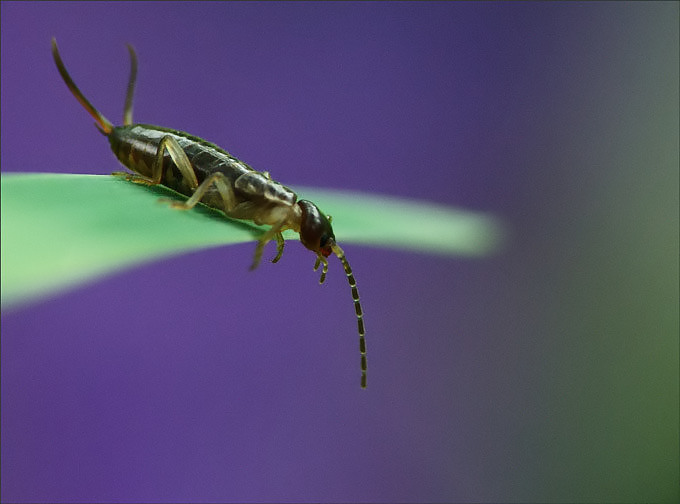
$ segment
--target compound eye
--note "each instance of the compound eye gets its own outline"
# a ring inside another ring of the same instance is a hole
[[[324,257],[329,257],[332,253],[332,245],[334,242],[334,238],[327,234],[321,236],[319,251]]]

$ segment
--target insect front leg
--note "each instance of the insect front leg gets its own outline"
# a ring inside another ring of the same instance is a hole
[[[282,233],[278,232],[275,236],[277,243],[277,254],[273,260],[272,259],[272,263],[276,263],[281,257],[283,253],[285,244],[285,241],[283,237]]]
[[[287,219],[283,219],[278,223],[276,224],[259,238],[256,248],[252,264],[251,265],[250,270],[256,269],[260,262],[263,253],[264,247],[272,238],[275,238],[277,242],[277,254],[273,261],[274,263],[278,261],[282,255],[284,247],[284,240],[281,231],[286,222]]]

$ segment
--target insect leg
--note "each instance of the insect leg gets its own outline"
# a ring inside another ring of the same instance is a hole
[[[263,253],[264,247],[271,239],[275,237],[277,241],[277,254],[272,262],[277,262],[280,258],[283,252],[284,242],[281,231],[287,220],[283,218],[280,222],[274,225],[258,239],[258,242],[250,270],[256,269],[260,262]]]
[[[111,173],[112,176],[124,178],[126,180],[137,184],[149,186],[156,184],[149,178],[138,174],[120,171],[116,171]]]
[[[236,206],[236,202],[233,190],[227,181],[227,177],[222,172],[216,172],[202,182],[195,190],[191,197],[187,200],[183,202],[177,201],[171,201],[170,203],[173,208],[185,210],[193,208],[201,199],[213,183],[224,202],[226,211],[227,212],[231,211]]]
[[[281,257],[283,253],[285,242],[285,241],[281,233],[277,233],[275,236],[277,243],[277,253],[276,257],[272,260],[272,263],[276,263]]]
[[[173,162],[183,176],[189,183],[190,187],[195,188],[199,186],[195,172],[186,154],[179,144],[176,139],[168,135],[162,138],[159,144],[155,159],[152,168],[152,175],[151,179],[154,184],[158,184],[162,181],[164,152],[167,150]]]
[[[189,183],[190,187],[195,188],[199,185],[193,168],[187,156],[175,138],[168,135],[161,138],[151,170],[151,177],[138,174],[132,174],[125,172],[113,172],[112,175],[117,176],[121,176],[134,183],[146,185],[156,185],[161,183],[163,174],[163,163],[165,150],[168,152],[173,162],[177,167],[182,175]]]
[[[172,208],[187,210],[192,208],[200,201],[213,183],[225,204],[225,210],[230,212],[236,205],[235,196],[226,176],[222,173],[216,172],[206,179],[199,185],[194,169],[184,151],[174,137],[167,135],[161,139],[152,168],[152,176],[150,180],[142,176],[143,183],[157,184],[161,182],[163,173],[163,164],[164,152],[167,150],[173,162],[190,186],[195,189],[191,197],[184,202],[170,201]]]

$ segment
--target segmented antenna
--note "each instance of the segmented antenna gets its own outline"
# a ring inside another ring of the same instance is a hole
[[[357,319],[359,338],[359,348],[361,356],[361,387],[366,389],[367,373],[366,345],[365,340],[365,329],[363,319],[363,311],[360,303],[360,299],[355,279],[351,268],[345,256],[343,251],[337,244],[333,243],[331,248],[335,254],[341,261],[351,289]]]
[[[123,123],[125,126],[132,125],[133,98],[137,73],[137,58],[136,53],[132,45],[126,44],[129,51],[131,60],[131,69],[126,94],[124,110]]]

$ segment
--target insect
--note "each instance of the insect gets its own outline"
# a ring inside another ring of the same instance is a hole
[[[303,199],[299,200],[293,191],[272,179],[268,172],[259,172],[212,143],[184,132],[146,124],[135,124],[132,119],[133,99],[137,70],[137,58],[133,47],[128,45],[131,61],[131,70],[127,88],[122,126],[115,126],[91,104],[75,84],[62,61],[55,38],[52,38],[52,54],[58,71],[72,94],[95,120],[95,125],[108,139],[112,150],[120,162],[134,173],[118,172],[112,173],[132,182],[151,186],[161,184],[189,197],[185,202],[172,201],[170,206],[183,210],[191,209],[199,202],[222,211],[230,218],[251,221],[258,225],[271,226],[258,240],[251,269],[255,269],[260,262],[264,247],[272,239],[276,239],[277,253],[272,262],[276,263],[281,258],[284,247],[283,231],[289,229],[298,232],[303,245],[316,254],[315,271],[323,264],[319,283],[324,284],[328,268],[327,257],[334,253],[342,263],[351,290],[358,326],[361,370],[361,387],[366,389],[366,349],[363,313],[354,275],[342,249],[336,242],[330,216],[326,216],[314,203]]]

